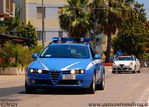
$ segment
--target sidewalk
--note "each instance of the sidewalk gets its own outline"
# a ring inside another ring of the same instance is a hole
[[[22,79],[20,78],[24,79],[25,77],[25,75],[0,75],[0,80],[13,80]]]

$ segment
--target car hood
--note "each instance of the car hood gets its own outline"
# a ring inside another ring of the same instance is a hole
[[[86,69],[86,68],[91,61],[90,59],[83,59],[67,58],[68,59],[64,58],[58,58],[60,59],[54,58],[40,58],[32,62],[29,66],[29,68],[36,69],[52,70],[58,70],[62,71],[74,69]]]

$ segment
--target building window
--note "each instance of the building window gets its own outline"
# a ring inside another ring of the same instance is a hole
[[[42,40],[42,32],[40,31],[39,30],[37,36],[39,41]]]
[[[63,7],[59,7],[58,10],[58,16],[62,15],[63,13]]]
[[[59,37],[63,37],[63,32],[61,31],[59,31]]]
[[[13,2],[10,2],[10,14],[14,15],[13,14]]]
[[[9,0],[6,0],[6,11],[9,12]]]
[[[42,19],[42,7],[37,7],[37,17],[38,19]],[[44,19],[45,17],[45,7],[44,9]]]

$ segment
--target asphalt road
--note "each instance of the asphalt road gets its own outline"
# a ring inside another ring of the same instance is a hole
[[[87,93],[83,90],[53,90],[40,90],[35,94],[27,94],[25,93],[24,84],[24,76],[0,76],[0,107],[16,107],[14,106],[21,107],[117,107],[143,107],[143,103],[145,107],[149,107],[149,68],[141,68],[141,73],[131,74],[132,73],[113,74],[111,73],[111,69],[107,69],[106,72],[106,83],[105,90],[101,91],[102,90],[97,90],[95,94],[89,94]]]

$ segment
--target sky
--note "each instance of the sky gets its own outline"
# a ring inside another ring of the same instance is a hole
[[[146,15],[148,22],[149,20],[149,0],[134,0],[141,4],[144,4],[144,7],[146,11],[145,11],[147,15]]]

